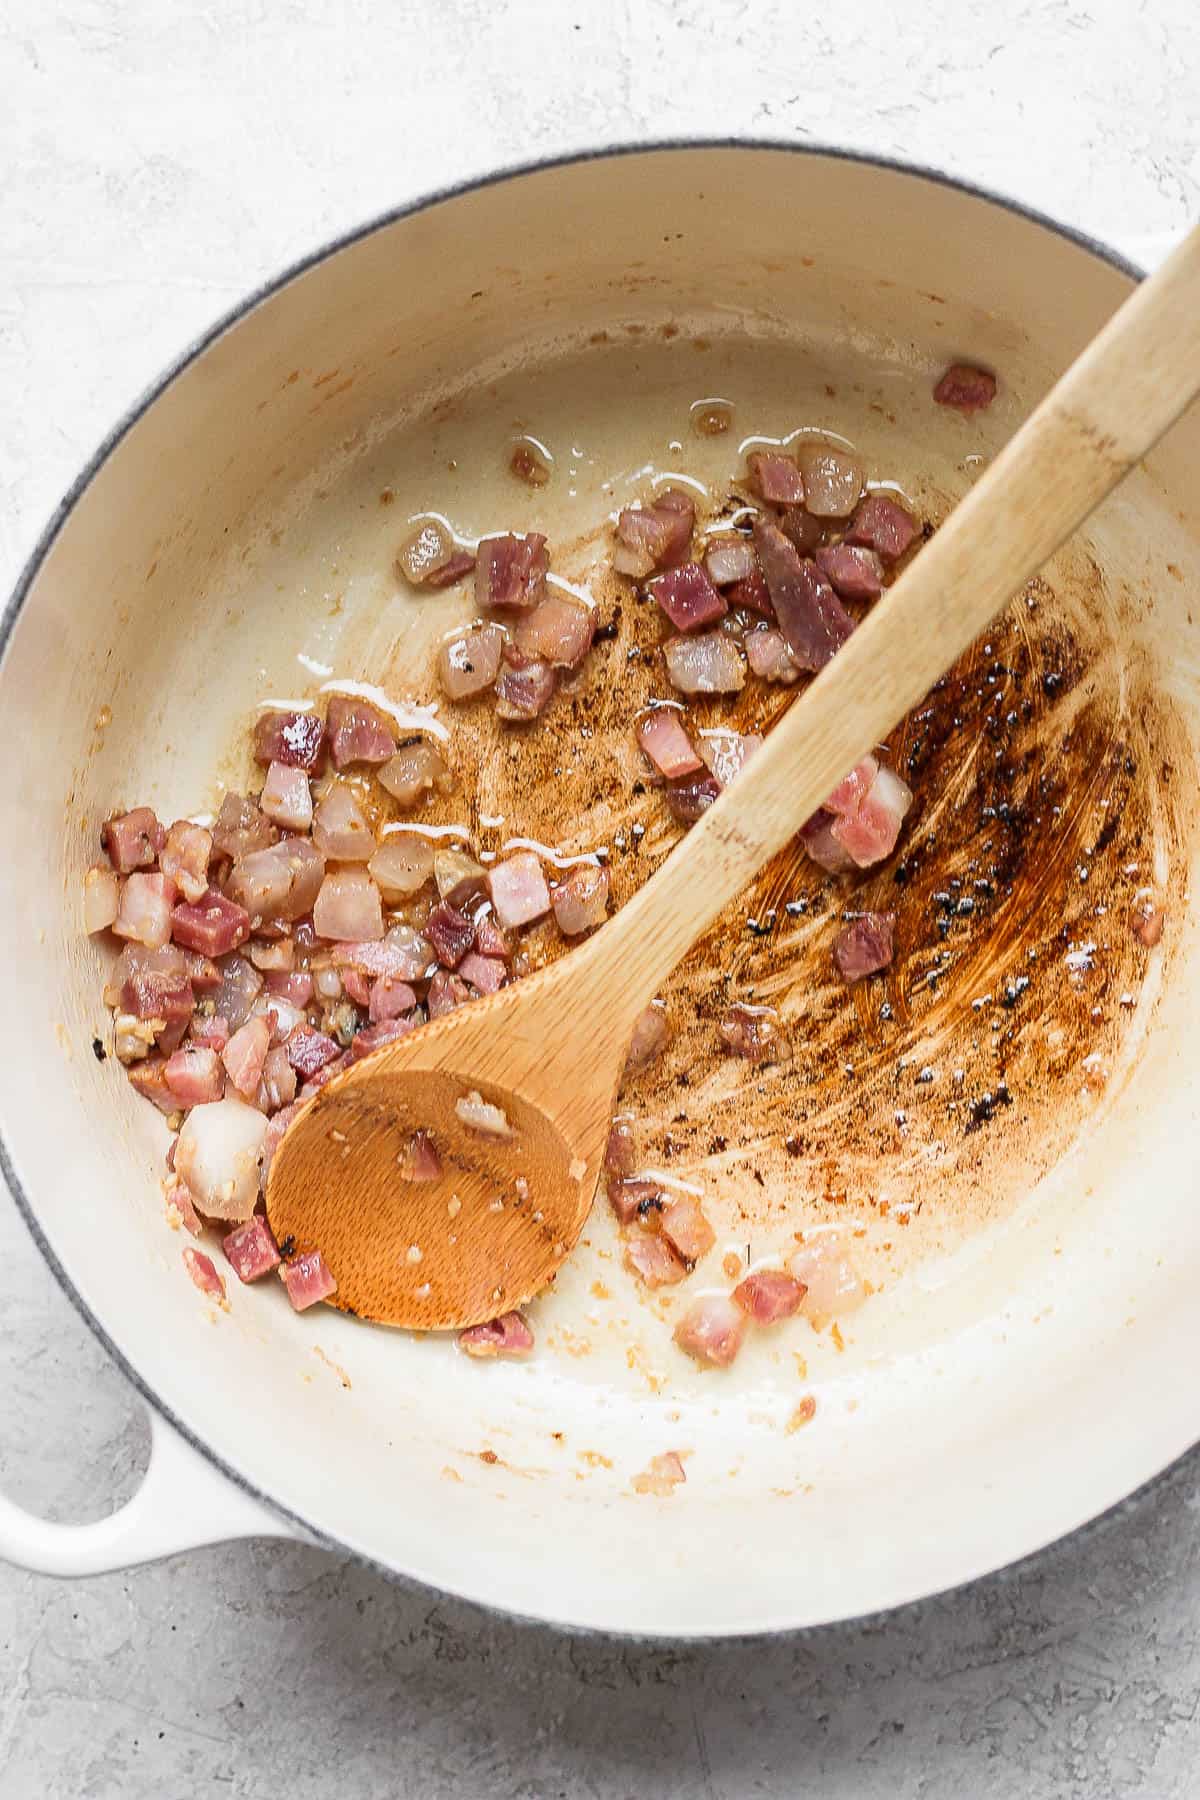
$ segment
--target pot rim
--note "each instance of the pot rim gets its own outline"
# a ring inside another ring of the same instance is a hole
[[[448,201],[528,176],[618,158],[691,151],[764,151],[837,160],[912,177],[950,189],[1017,216],[1069,242],[1137,282],[1146,271],[1101,240],[1018,199],[930,165],[832,143],[753,136],[679,136],[578,149],[509,164],[435,188],[347,229],[268,277],[200,334],[137,396],[88,459],[46,522],[0,614],[0,664],[31,588],[65,524],[114,450],[177,378],[226,332],[297,278],[377,232]],[[1072,1530],[995,1569],[882,1609],[811,1625],[750,1627],[738,1632],[652,1634],[531,1615],[474,1594],[444,1589],[345,1544],[251,1482],[167,1405],[146,1376],[126,1358],[82,1296],[43,1233],[34,1203],[16,1173],[0,1116],[0,1172],[40,1252],[77,1313],[145,1403],[234,1486],[301,1530],[309,1541],[377,1570],[407,1589],[449,1594],[491,1615],[587,1637],[642,1644],[717,1643],[759,1638],[800,1636],[883,1619],[960,1588],[1007,1578],[1051,1555],[1061,1544],[1093,1534],[1165,1483],[1187,1452],[1178,1456],[1121,1499]]]

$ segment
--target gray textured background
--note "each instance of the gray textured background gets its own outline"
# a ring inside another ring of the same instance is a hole
[[[736,131],[841,142],[934,163],[1013,193],[1152,260],[1200,209],[1200,49],[1188,0],[928,1],[913,13],[879,1],[740,1],[432,0],[71,0],[6,0],[0,11],[0,582],[8,587],[50,508],[119,411],[182,345],[248,288],[334,231],[428,187],[493,164],[621,137]],[[294,1547],[234,1545],[126,1576],[69,1585],[0,1568],[0,1800],[196,1795],[522,1800],[823,1795],[828,1800],[1194,1795],[1200,1750],[1199,1456],[1191,1457],[1138,1503],[1015,1574],[872,1623],[779,1642],[672,1651],[560,1638],[406,1590],[326,1554]],[[148,1440],[139,1406],[57,1291],[9,1205],[0,1205],[0,1452],[4,1491],[55,1518],[96,1518],[135,1487]]]

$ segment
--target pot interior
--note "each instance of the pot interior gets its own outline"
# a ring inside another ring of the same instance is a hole
[[[468,539],[507,529],[546,531],[558,575],[588,589],[613,632],[544,726],[513,736],[479,710],[438,709],[463,785],[435,817],[495,851],[517,836],[569,855],[605,846],[619,901],[672,841],[632,741],[635,708],[663,687],[646,614],[607,572],[609,515],[670,473],[723,496],[750,440],[832,430],[935,525],[1130,286],[1127,276],[1036,222],[919,176],[806,153],[698,148],[606,159],[511,178],[386,224],[296,277],[216,338],[144,409],[93,474],[32,577],[0,669],[17,771],[4,795],[3,927],[22,1045],[7,1067],[2,1128],[15,1176],[69,1281],[153,1394],[231,1469],[317,1529],[400,1571],[522,1612],[607,1628],[694,1634],[812,1623],[892,1604],[997,1566],[1088,1518],[1159,1469],[1197,1436],[1196,1403],[1162,1372],[1197,1348],[1189,1291],[1200,1261],[1189,1138],[1198,1094],[1184,1035],[1198,980],[1189,938],[1197,725],[1195,427],[1185,422],[888,743],[917,794],[897,860],[847,893],[796,853],[780,856],[664,992],[677,1032],[667,1058],[628,1088],[646,1162],[701,1190],[724,1256],[753,1262],[831,1225],[848,1232],[876,1292],[837,1334],[794,1320],[751,1341],[731,1371],[696,1373],[670,1343],[671,1325],[696,1288],[637,1292],[602,1201],[557,1288],[531,1308],[538,1348],[528,1365],[475,1365],[449,1341],[374,1330],[323,1309],[297,1317],[275,1283],[233,1291],[230,1314],[211,1315],[189,1284],[158,1190],[166,1127],[91,1046],[106,1037],[103,953],[81,934],[80,881],[111,809],[147,801],[166,819],[207,810],[248,779],[247,728],[265,700],[312,700],[328,682],[372,682],[399,704],[436,702],[432,646],[472,607],[466,592],[414,596],[393,570],[413,515],[437,512]],[[845,904],[895,909],[900,953],[888,979],[848,994],[833,977],[828,947]],[[784,1067],[756,1072],[716,1055],[715,1022],[731,997],[777,1005],[792,1048]],[[997,368],[999,400],[972,420],[931,404],[932,381],[956,354]],[[635,1492],[632,1478],[668,1448],[685,1453],[686,1483],[665,1497]],[[551,453],[552,480],[535,490],[513,478],[507,456],[523,432]],[[1149,954],[1130,929],[1136,895],[1149,887],[1169,911],[1164,942]],[[732,431],[702,438],[691,409],[714,396],[733,403]],[[757,686],[722,723],[767,724],[781,695]]]

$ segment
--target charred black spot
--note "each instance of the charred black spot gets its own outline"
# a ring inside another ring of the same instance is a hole
[[[1116,836],[1120,823],[1120,818],[1115,812],[1111,812],[1098,834],[1090,852],[1092,856],[1099,854],[1110,846]]]
[[[970,1135],[992,1120],[998,1109],[1012,1105],[1012,1097],[1005,1082],[999,1082],[993,1090],[989,1090],[969,1104],[969,1117],[964,1129],[965,1135]]]

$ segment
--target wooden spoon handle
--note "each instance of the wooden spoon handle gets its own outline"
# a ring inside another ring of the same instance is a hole
[[[1051,391],[948,519],[768,737],[726,793],[704,814],[655,875],[578,955],[589,959],[600,990],[619,964],[623,999],[650,998],[699,935],[816,809],[850,768],[920,699],[1010,599],[1145,454],[1200,392],[1200,225],[1152,276],[1137,289]]]

